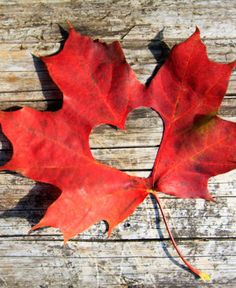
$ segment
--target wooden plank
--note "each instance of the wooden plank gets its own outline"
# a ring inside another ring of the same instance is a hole
[[[173,200],[167,199],[161,200],[165,206],[164,211],[168,216],[170,227],[175,237],[179,239],[221,239],[234,238],[236,233],[236,217],[235,208],[236,202],[235,198],[227,199],[222,197],[217,204],[212,204],[206,203],[202,200]],[[146,240],[163,238],[170,239],[167,233],[162,219],[150,200],[146,200],[141,206],[137,208],[136,212],[114,230],[111,239],[118,240],[116,239],[129,240],[146,239]],[[34,203],[28,210],[22,205],[17,205],[16,208],[1,211],[0,222],[0,229],[1,237],[5,236],[9,237],[27,235],[32,225],[37,223],[43,216],[46,210],[34,209]],[[93,226],[85,232],[75,237],[75,239],[89,240],[94,239],[101,239],[105,240],[107,237],[105,224],[102,222]],[[62,234],[58,229],[52,228],[45,228],[32,233],[30,238],[34,240],[39,240],[46,236],[52,239],[60,239],[63,243]],[[19,206],[24,207],[20,211]],[[32,197],[30,199],[32,204]],[[185,208],[187,205],[189,209]]]
[[[1,72],[0,75],[1,86],[0,91],[0,99],[3,101],[8,101],[11,96],[14,100],[18,95],[17,101],[22,101],[27,99],[23,96],[25,98],[18,98],[22,93],[17,95],[18,92],[26,92],[27,96],[28,92],[37,92],[42,91],[53,90],[57,89],[56,86],[45,72],[41,71],[42,72],[25,72]],[[235,95],[236,79],[236,72],[234,72],[231,77],[231,80],[228,87],[226,95]],[[142,66],[139,72],[140,78],[145,78],[144,82],[149,78],[155,68],[155,65],[149,65],[148,72],[144,71],[145,67]],[[36,94],[36,96],[40,96],[40,100],[45,99],[43,92],[40,94]],[[34,100],[38,100],[37,98]]]
[[[171,228],[175,236],[179,238],[217,238],[234,237],[236,233],[236,213],[235,209],[236,203],[236,170],[232,172],[214,177],[209,184],[209,188],[216,200],[216,203],[201,200],[177,199],[160,194],[163,204],[165,213],[167,214]],[[1,212],[0,223],[0,235],[6,235],[10,236],[21,235],[27,235],[31,225],[40,220],[49,204],[56,198],[52,196],[50,185],[43,184],[34,187],[34,181],[28,179],[6,174],[0,174],[0,208]],[[135,213],[117,227],[111,237],[111,239],[157,239],[162,235],[166,238],[168,238],[163,222],[158,223],[161,218],[157,209],[149,197],[136,209]],[[87,231],[77,237],[76,239],[106,239],[106,227],[104,223],[99,223]],[[54,235],[61,239],[61,233],[57,230],[52,228],[48,228],[35,232],[31,235],[38,235],[39,238],[46,235]]]
[[[57,23],[65,23],[65,19],[69,18],[72,22],[77,24],[84,33],[99,37],[103,37],[109,39],[119,38],[132,39],[150,39],[154,37],[157,31],[165,27],[167,31],[168,38],[185,37],[190,34],[196,25],[200,27],[207,38],[235,38],[232,25],[235,19],[234,1],[225,1],[223,6],[218,0],[196,2],[182,1],[174,2],[170,0],[149,2],[140,0],[134,1],[126,1],[86,1],[86,3],[79,1],[75,3],[54,3],[56,2],[11,5],[1,5],[1,12],[4,16],[1,22],[2,24],[0,31],[0,40],[5,41],[16,41],[23,42],[32,41],[37,42],[52,39],[58,39],[57,28]]]
[[[41,90],[42,85],[43,86],[45,90],[53,89],[57,89],[54,83],[48,77],[44,72],[37,72],[39,73],[33,72],[1,72],[0,76],[0,80],[2,84],[3,90],[2,92],[6,92],[27,91],[36,91]]]
[[[59,39],[58,42],[52,42],[24,43],[8,43],[0,42],[0,56],[1,60],[0,67],[0,71],[6,71],[10,72],[19,71],[34,71],[36,66],[40,71],[45,70],[45,67],[39,59],[33,57],[34,53],[37,55],[48,55],[57,52],[60,47]],[[164,57],[163,52],[168,48],[164,46],[164,42],[170,48],[184,40],[184,38],[178,39],[165,38],[165,32],[162,32],[162,36],[156,39],[135,41],[123,40],[120,41],[128,62],[133,65],[140,63],[141,65],[154,64],[156,62],[154,57],[159,58]],[[211,60],[222,62],[227,62],[235,60],[235,52],[236,48],[233,44],[232,40],[227,39],[206,39],[202,39],[207,47],[207,52]],[[58,30],[58,35],[60,35],[59,28]],[[94,40],[96,38],[92,36]]]
[[[192,264],[210,274],[212,277],[211,283],[203,283],[195,278],[192,274],[183,269],[180,261],[169,242],[148,242],[144,241],[132,242],[86,242],[74,241],[63,247],[63,244],[56,241],[32,241],[17,239],[13,240],[5,239],[0,241],[0,261],[1,281],[2,287],[156,287],[157,282],[160,287],[233,287],[236,285],[235,279],[236,259],[236,248],[235,241],[228,240],[215,242],[216,241],[179,241],[180,248]]]
[[[57,52],[60,48],[59,39],[56,43],[52,42],[24,43],[11,43],[5,44],[4,42],[0,42],[0,56],[1,60],[0,67],[0,71],[6,71],[10,72],[21,71],[35,71],[35,68],[40,71],[44,71],[46,69],[42,62],[38,58],[34,57],[34,54],[39,55],[49,55]],[[156,60],[166,56],[162,54],[167,50],[172,48],[175,44],[182,42],[185,38],[177,39],[170,39],[165,37],[165,32],[161,32],[164,34],[157,39],[149,40],[141,40],[137,41],[121,40],[120,42],[125,54],[127,60],[135,70],[135,65],[146,66],[152,64],[156,64]],[[222,62],[229,62],[235,60],[235,53],[236,49],[230,39],[203,39],[203,41],[207,47],[207,52],[211,60]],[[92,36],[93,40],[97,38]],[[166,43],[167,47],[163,44]],[[58,33],[60,35],[59,30]]]
[[[30,50],[23,51],[11,51],[11,45],[9,45],[8,50],[2,50],[0,53],[0,57],[1,61],[0,68],[1,73],[0,76],[1,85],[0,90],[0,99],[3,100],[8,97],[5,92],[17,92],[22,91],[26,92],[57,89],[48,75],[45,71],[45,68],[41,62],[32,57]],[[141,82],[145,83],[155,69],[156,61],[151,53],[145,45],[134,49],[128,49],[124,47],[124,51],[128,61],[135,72],[138,78]],[[217,55],[209,55],[214,61],[225,62],[233,61],[236,50],[233,52],[235,53],[219,51]],[[236,72],[233,71],[226,94],[231,95],[235,95],[236,79]],[[156,52],[152,51],[153,53],[160,54],[157,61],[161,61],[161,53],[164,53],[160,49],[160,44],[157,44]],[[51,49],[47,52],[43,52],[47,55],[53,51]],[[222,49],[226,49],[228,48],[222,45]],[[41,95],[41,100],[43,97],[43,92]],[[23,100],[24,99],[18,98],[18,100]],[[230,44],[228,49],[231,49]],[[35,72],[36,69],[39,72]]]

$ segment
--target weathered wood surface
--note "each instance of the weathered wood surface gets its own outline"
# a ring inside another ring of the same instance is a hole
[[[28,234],[31,225],[37,222],[58,193],[49,185],[39,184],[14,174],[0,173],[0,287],[236,287],[236,171],[212,178],[209,183],[209,188],[217,203],[208,203],[202,200],[180,200],[161,194],[163,205],[173,231],[184,254],[196,266],[212,275],[211,283],[201,283],[192,275],[179,266],[180,262],[172,247],[157,208],[150,197],[123,223],[118,226],[109,240],[106,239],[106,224],[98,223],[82,234],[76,237],[64,248],[60,232],[56,229],[48,228]],[[32,53],[45,54],[54,52],[59,49],[62,38],[58,24],[66,29],[65,23],[68,18],[78,30],[93,37],[107,41],[120,40],[124,49],[127,59],[141,81],[145,82],[155,69],[156,63],[161,64],[170,47],[191,35],[197,25],[202,31],[202,36],[207,46],[209,57],[213,60],[223,62],[235,60],[236,38],[235,27],[236,9],[234,1],[170,1],[144,1],[140,0],[126,1],[6,1],[0,0],[0,109],[8,109],[15,106],[29,106],[41,110],[58,108],[60,93],[50,79],[43,65]],[[162,121],[156,113],[147,108],[141,108],[130,113],[126,125],[127,131],[120,131],[104,125],[94,129],[90,137],[90,144],[94,156],[99,160],[133,175],[148,177],[162,137]],[[231,78],[225,99],[219,112],[222,117],[235,121],[236,117],[236,71]],[[0,163],[5,162],[11,155],[10,146],[1,135]],[[164,43],[160,31],[164,28]]]
[[[170,245],[167,241],[158,242],[137,241],[129,242],[125,241],[117,242],[110,241],[102,242],[85,242],[71,241],[69,245],[64,248],[61,242],[44,240],[40,241],[31,241],[17,237],[7,241],[0,241],[1,247],[1,253],[5,255],[1,262],[0,266],[3,273],[0,282],[4,288],[5,282],[11,287],[90,287],[191,287],[219,287],[234,288],[232,284],[235,280],[236,256],[231,253],[236,251],[232,241],[218,241],[217,243],[211,240],[205,241],[180,241],[180,247],[193,263],[201,269],[206,269],[213,275],[214,279],[211,284],[201,284],[189,273],[179,266],[178,258]],[[174,257],[169,260],[168,256],[170,252]],[[224,249],[224,255],[222,255],[222,249]]]

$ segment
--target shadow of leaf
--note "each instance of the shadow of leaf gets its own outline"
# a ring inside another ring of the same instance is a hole
[[[171,240],[164,238],[164,236],[161,229],[160,224],[160,217],[159,208],[155,199],[151,194],[151,200],[153,204],[155,212],[155,216],[156,222],[155,220],[156,226],[156,228],[158,232],[159,236],[160,239],[163,240],[161,243],[163,250],[168,258],[169,258],[171,262],[175,264],[177,266],[184,270],[189,272],[197,279],[199,278],[187,267],[183,264],[178,261],[182,261],[180,260],[176,260],[170,253],[168,249],[166,244],[165,244],[164,240]]]
[[[59,197],[61,193],[60,189],[52,185],[44,183],[36,183],[34,187],[30,190],[28,194],[21,199],[14,208],[7,210],[0,215],[0,218],[11,218],[13,217],[26,219],[30,225],[34,225],[39,222],[39,221],[43,216],[48,207]]]
[[[154,57],[157,63],[157,64],[153,71],[151,76],[147,79],[146,83],[147,87],[151,82],[151,81],[155,76],[159,70],[166,60],[170,52],[170,49],[167,44],[163,41],[164,37],[164,27],[162,30],[158,32],[154,38],[152,39],[148,45],[148,49],[150,50]]]

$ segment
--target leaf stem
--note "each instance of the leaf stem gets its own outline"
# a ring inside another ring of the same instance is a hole
[[[164,212],[162,205],[156,191],[150,190],[149,189],[150,194],[152,194],[157,202],[161,212],[164,222],[165,225],[170,238],[173,245],[178,254],[184,263],[190,270],[191,271],[203,280],[206,281],[210,281],[210,276],[207,274],[193,267],[184,257],[179,249],[175,240],[171,232],[165,215]]]

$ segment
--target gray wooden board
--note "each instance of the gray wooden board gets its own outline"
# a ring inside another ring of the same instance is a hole
[[[110,239],[106,238],[106,225],[102,222],[96,224],[64,246],[61,234],[57,229],[47,228],[28,234],[30,227],[37,222],[56,196],[56,191],[49,185],[39,184],[15,174],[0,173],[0,287],[236,287],[236,171],[209,179],[209,189],[217,202],[211,203],[200,200],[177,199],[163,194],[159,194],[171,228],[184,255],[196,266],[212,275],[212,280],[208,283],[199,282],[193,275],[180,267],[180,262],[171,245],[159,212],[149,196],[130,217],[115,229]],[[61,93],[49,78],[43,64],[31,54],[45,55],[55,52],[59,49],[62,38],[58,24],[65,29],[67,18],[81,32],[108,42],[120,40],[127,59],[140,81],[145,83],[158,63],[162,61],[169,48],[187,38],[194,31],[196,24],[200,29],[210,59],[221,62],[234,61],[236,53],[236,9],[234,1],[203,0],[199,1],[176,1],[168,0],[146,1],[142,0],[124,1],[58,1],[0,0],[0,109],[7,109],[16,106],[27,106],[42,110],[56,106]],[[147,177],[150,173],[161,140],[163,128],[162,121],[158,114],[150,109],[142,107],[129,114],[126,124],[126,131],[121,131],[105,125],[94,128],[90,137],[90,146],[96,159],[133,175]],[[222,117],[235,122],[236,118],[236,70],[231,77],[225,98],[219,112]],[[6,161],[11,155],[6,139],[1,135],[0,163]]]
[[[172,246],[166,241],[122,241],[90,242],[72,241],[64,247],[60,241],[52,240],[31,241],[27,239],[17,237],[12,239],[1,239],[0,244],[0,251],[5,257],[1,258],[0,266],[2,273],[0,280],[3,288],[5,284],[11,287],[106,287],[232,287],[235,280],[236,258],[236,251],[235,242],[224,240],[215,242],[211,240],[179,241],[179,245],[183,252],[190,261],[201,269],[207,269],[212,275],[212,284],[200,284],[198,280],[194,279],[193,275],[182,268],[178,258]],[[222,249],[225,251],[222,256]]]

